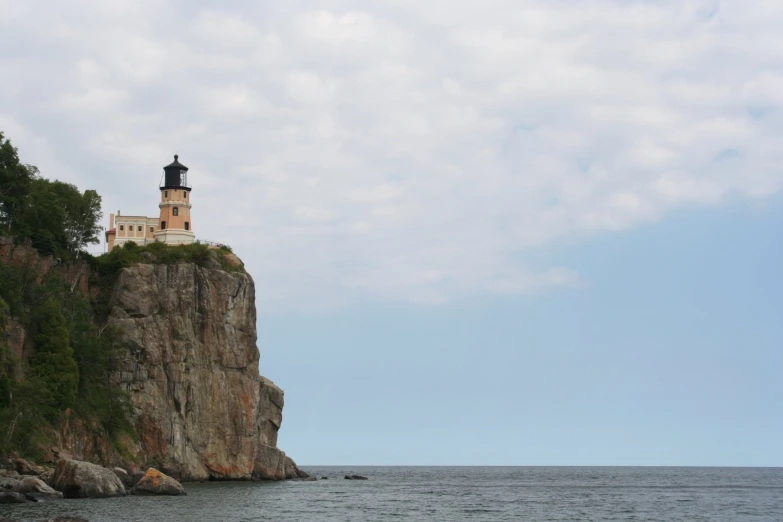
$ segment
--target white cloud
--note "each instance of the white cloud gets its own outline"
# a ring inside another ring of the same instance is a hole
[[[159,170],[175,151],[192,170],[194,227],[199,236],[232,244],[245,259],[259,284],[259,303],[266,308],[328,306],[371,298],[437,303],[480,294],[517,294],[582,283],[568,267],[530,267],[524,254],[561,239],[624,230],[662,218],[673,209],[696,205],[716,205],[730,197],[757,200],[779,191],[783,183],[780,141],[783,74],[781,60],[783,14],[769,1],[670,0],[628,3],[525,0],[360,2],[356,0],[326,0],[313,9],[306,3],[237,2],[220,8],[160,1],[95,2],[0,3],[0,45],[11,51],[0,57],[0,122],[25,159],[42,167],[43,173],[100,190],[108,210],[155,213]]]

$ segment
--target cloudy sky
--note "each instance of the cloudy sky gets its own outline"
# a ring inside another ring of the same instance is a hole
[[[783,464],[780,379],[769,370],[783,364],[781,241],[783,166],[783,5],[773,1],[435,0],[224,2],[126,0],[57,2],[0,0],[0,129],[43,174],[101,192],[106,212],[155,215],[161,169],[176,152],[191,171],[194,230],[199,238],[231,244],[257,280],[262,371],[287,390],[282,446],[302,463],[455,464]]]

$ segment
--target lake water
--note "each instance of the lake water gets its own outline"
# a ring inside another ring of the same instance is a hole
[[[368,522],[395,521],[591,521],[706,521],[714,522],[783,521],[783,468],[716,468],[502,467],[303,467],[312,473],[330,478],[313,482],[292,481],[275,483],[246,482],[186,484],[187,497],[130,497],[96,500],[66,500],[44,505],[0,506],[0,514],[19,521],[38,521],[57,514],[81,515],[92,522],[207,521],[345,521]],[[347,481],[343,476],[355,473],[369,477],[369,481]]]

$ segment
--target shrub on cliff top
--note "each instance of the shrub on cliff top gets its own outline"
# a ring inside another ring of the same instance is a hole
[[[167,264],[192,263],[206,267],[212,251],[216,253],[222,268],[227,271],[244,271],[242,267],[236,267],[225,261],[225,255],[231,253],[231,249],[225,246],[215,249],[203,243],[196,243],[185,245],[169,245],[159,242],[154,242],[147,245],[141,246],[133,242],[128,242],[119,247],[113,249],[107,253],[92,259],[93,266],[101,276],[115,276],[122,269],[138,264]],[[143,256],[147,252],[152,256]]]

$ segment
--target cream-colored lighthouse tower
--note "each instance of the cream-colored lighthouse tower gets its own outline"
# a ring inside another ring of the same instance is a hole
[[[190,215],[191,204],[190,197],[191,188],[187,179],[188,168],[177,161],[179,156],[175,155],[172,163],[164,167],[164,183],[160,186],[161,196],[159,206],[160,212],[159,225],[154,234],[155,240],[169,244],[189,244],[195,242],[195,236]]]

